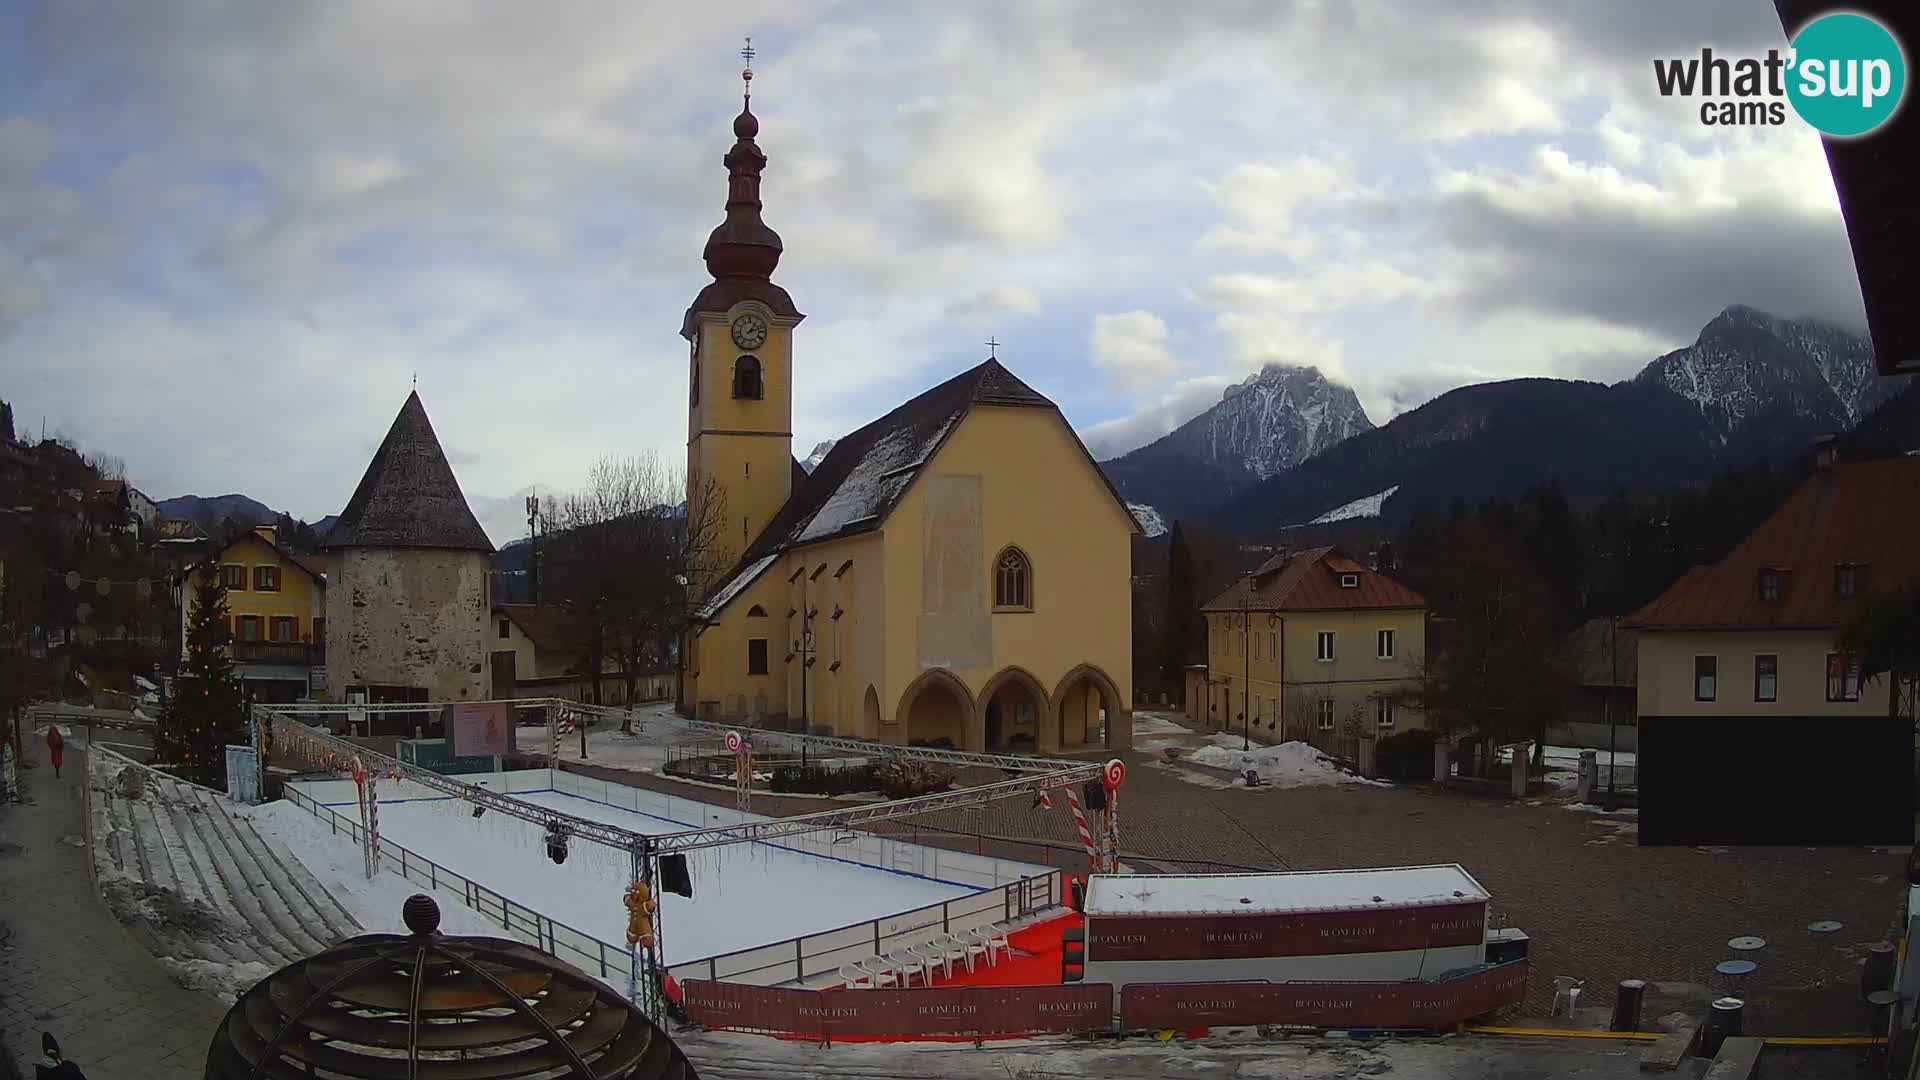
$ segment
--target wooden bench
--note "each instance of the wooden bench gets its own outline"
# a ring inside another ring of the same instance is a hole
[[[1733,1036],[1725,1039],[1718,1053],[1704,1075],[1703,1080],[1745,1080],[1756,1075],[1758,1062],[1764,1043],[1761,1038]]]
[[[1642,1052],[1640,1067],[1641,1071],[1668,1072],[1676,1070],[1680,1062],[1690,1051],[1698,1035],[1698,1028],[1693,1025],[1685,1025],[1663,1035],[1646,1046]]]

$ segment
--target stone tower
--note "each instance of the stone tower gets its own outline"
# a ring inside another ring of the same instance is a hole
[[[350,692],[365,691],[369,702],[485,700],[488,686],[484,635],[490,615],[489,577],[494,549],[464,498],[416,391],[409,396],[327,539],[330,572],[326,634],[329,698],[344,702]]]

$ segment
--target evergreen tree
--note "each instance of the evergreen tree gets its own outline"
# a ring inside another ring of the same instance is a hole
[[[159,762],[179,764],[179,774],[193,781],[215,787],[225,786],[225,746],[246,741],[241,687],[226,648],[231,641],[225,589],[216,566],[201,566],[194,576],[193,599],[187,627],[187,653],[156,731],[156,757]]]
[[[1184,695],[1186,666],[1190,661],[1198,613],[1194,590],[1193,560],[1182,525],[1176,520],[1172,527],[1169,540],[1167,604],[1163,669],[1167,682],[1177,694]]]

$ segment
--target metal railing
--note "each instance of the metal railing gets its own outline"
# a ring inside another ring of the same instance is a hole
[[[668,966],[675,980],[704,979],[770,986],[802,982],[817,976],[835,974],[844,964],[893,951],[906,945],[923,944],[939,934],[957,933],[993,924],[1008,925],[1063,905],[1063,876],[1057,871],[891,916],[867,920],[839,928]]]
[[[625,946],[612,944],[542,914],[382,836],[380,843],[381,865],[400,874],[405,880],[434,889],[459,887],[464,905],[514,936],[598,976],[613,986],[623,985],[630,968],[630,952]],[[359,822],[307,796],[294,785],[286,785],[284,797],[329,825],[333,833],[363,843],[364,830]]]

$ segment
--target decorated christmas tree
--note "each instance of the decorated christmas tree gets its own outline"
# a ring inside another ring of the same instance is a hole
[[[225,746],[246,743],[242,692],[226,648],[231,640],[226,593],[217,567],[203,567],[193,574],[193,593],[186,635],[186,655],[156,730],[156,763],[176,765],[178,774],[199,783],[222,788],[225,782]]]

